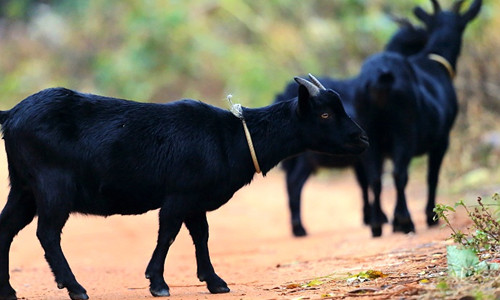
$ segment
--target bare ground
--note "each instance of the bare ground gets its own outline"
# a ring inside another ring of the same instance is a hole
[[[266,177],[256,176],[254,182],[240,190],[230,202],[215,212],[209,213],[210,235],[209,245],[213,264],[217,272],[229,285],[231,292],[227,294],[213,295],[197,280],[194,247],[186,229],[182,228],[167,257],[165,276],[171,288],[171,299],[351,299],[425,298],[425,290],[437,283],[437,278],[445,269],[445,249],[450,230],[438,227],[429,229],[425,224],[425,185],[410,182],[408,190],[409,204],[417,229],[417,235],[392,234],[391,226],[386,225],[382,238],[372,239],[369,228],[362,225],[360,192],[351,173],[347,172],[328,177],[313,177],[304,188],[303,217],[310,236],[298,239],[291,236],[283,173],[276,169]],[[151,298],[144,272],[156,241],[157,225],[157,210],[140,216],[115,216],[106,218],[75,215],[71,217],[64,229],[62,247],[79,282],[86,288],[91,299],[140,299]],[[36,220],[16,236],[11,248],[11,281],[20,299],[69,299],[66,290],[58,290],[35,234]],[[369,269],[380,271],[388,276],[367,282],[348,283],[349,276]],[[0,206],[3,207],[8,191],[7,168],[2,150],[0,177]],[[394,203],[394,190],[390,187],[384,190],[384,209],[390,216]],[[466,217],[457,215],[453,221],[458,226],[465,226]],[[441,196],[439,202],[447,202],[446,197]]]

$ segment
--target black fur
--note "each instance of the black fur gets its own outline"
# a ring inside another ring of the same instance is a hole
[[[230,112],[193,100],[183,100],[165,104],[141,103],[81,93],[62,88],[52,88],[37,93],[25,99],[9,111],[0,112],[0,117],[9,166],[11,188],[7,202],[0,216],[0,299],[16,299],[16,294],[9,282],[9,249],[14,236],[38,215],[37,235],[40,241],[59,288],[67,288],[71,299],[88,299],[87,292],[76,280],[60,248],[60,233],[70,213],[79,213],[106,216],[117,214],[140,214],[159,207],[159,232],[157,244],[146,271],[146,276],[150,281],[150,291],[155,296],[169,296],[169,288],[163,277],[165,257],[182,224],[186,225],[194,241],[196,251],[198,279],[206,282],[211,293],[224,293],[229,291],[227,285],[214,271],[208,253],[208,228],[206,212],[217,209],[228,201],[237,190],[251,181],[255,172],[241,121]],[[326,90],[313,97],[304,86],[299,85],[299,98],[257,109],[243,108],[243,114],[252,136],[259,163],[264,174],[285,158],[309,150],[331,153],[360,153],[368,146],[363,130],[348,117],[337,94]],[[327,120],[320,117],[325,111],[331,115]]]
[[[417,6],[415,13],[425,24],[429,33],[429,39],[425,48],[419,53],[409,58],[395,53],[384,53],[371,57],[363,66],[357,84],[356,105],[360,124],[367,130],[371,146],[364,156],[363,163],[367,175],[368,183],[374,195],[370,222],[373,236],[382,235],[382,225],[387,219],[380,206],[382,164],[386,158],[391,159],[394,166],[393,175],[397,193],[397,202],[394,214],[393,227],[394,232],[414,232],[415,228],[406,204],[405,188],[408,181],[408,167],[412,157],[428,154],[429,158],[427,179],[428,187],[428,199],[426,208],[427,224],[431,226],[436,224],[434,209],[439,170],[449,142],[449,135],[458,111],[457,96],[448,70],[440,63],[430,59],[429,54],[433,53],[443,56],[455,70],[460,51],[463,32],[467,24],[478,14],[482,1],[475,0],[465,14],[437,9],[431,16]]]
[[[363,219],[365,224],[370,224],[370,206],[368,196],[368,185],[365,173],[359,162],[359,156],[340,156],[324,155],[312,152],[307,152],[298,156],[285,160],[282,165],[286,173],[287,190],[291,215],[292,231],[295,236],[305,236],[306,232],[301,219],[301,194],[303,186],[311,174],[315,172],[321,167],[332,168],[337,168],[354,167],[355,174],[362,191],[363,205]],[[406,56],[414,55],[423,49],[427,40],[428,35],[425,29],[408,24],[401,26],[388,43],[385,48],[387,52],[396,52]],[[356,81],[360,79],[357,77],[341,80],[324,77],[320,79],[325,87],[333,89],[339,93],[343,101],[347,113],[354,119],[358,119],[354,102]],[[297,95],[297,84],[294,82],[290,82],[282,93],[276,96],[275,102],[285,101]]]

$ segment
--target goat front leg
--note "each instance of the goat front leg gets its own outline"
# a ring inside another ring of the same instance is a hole
[[[427,180],[428,186],[428,199],[426,209],[426,214],[427,222],[428,226],[433,226],[438,224],[438,220],[434,211],[435,204],[436,192],[441,164],[448,147],[448,141],[446,141],[435,149],[429,153],[428,168]]]
[[[184,220],[185,224],[189,231],[195,245],[197,265],[197,274],[200,281],[205,281],[208,289],[211,293],[226,293],[230,291],[225,281],[218,276],[215,272],[209,257],[208,242],[209,233],[208,224],[206,216],[206,212],[192,213]]]
[[[171,245],[179,232],[182,225],[182,217],[178,211],[169,207],[161,207],[159,214],[159,230],[157,244],[146,270],[146,278],[150,280],[150,291],[153,296],[158,297],[163,297],[170,296],[169,288],[164,279],[164,267],[167,253]]]
[[[407,202],[405,194],[405,189],[408,182],[408,169],[411,158],[407,153],[403,153],[404,151],[400,149],[401,156],[400,154],[394,161],[394,168],[393,175],[397,193],[397,201],[394,214],[393,227],[393,232],[401,232],[406,233],[415,232],[415,228],[409,211],[407,206]]]
[[[382,186],[381,181],[383,162],[383,157],[378,151],[374,149],[370,149],[368,155],[363,160],[363,167],[366,172],[368,183],[373,193],[373,202],[371,206],[370,217],[370,225],[373,237],[380,237],[382,234],[382,225],[388,222],[387,217],[383,211],[381,207],[381,198]]]
[[[365,170],[362,164],[361,163],[357,163],[355,167],[355,175],[362,192],[363,210],[363,223],[366,225],[370,225],[371,215],[371,209],[370,205],[368,187],[369,187],[367,175]]]

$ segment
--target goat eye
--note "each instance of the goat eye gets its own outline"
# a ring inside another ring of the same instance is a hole
[[[327,119],[331,116],[327,113],[323,113],[322,115],[321,113],[321,118],[326,119]]]

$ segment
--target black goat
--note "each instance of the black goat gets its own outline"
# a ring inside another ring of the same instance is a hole
[[[374,195],[371,216],[371,228],[373,236],[380,236],[382,232],[382,225],[387,219],[380,206],[381,178],[385,158],[392,160],[394,168],[393,174],[397,195],[397,202],[394,214],[393,231],[407,233],[416,231],[406,204],[405,190],[408,180],[408,167],[412,157],[425,154],[429,155],[427,180],[428,186],[428,199],[426,209],[427,224],[431,226],[437,224],[434,211],[436,191],[440,167],[449,143],[449,135],[458,111],[457,97],[452,81],[461,47],[463,32],[470,21],[476,17],[482,4],[482,0],[475,0],[465,13],[459,14],[460,7],[463,1],[456,1],[450,11],[442,11],[437,1],[433,0],[434,14],[430,15],[418,6],[414,11],[418,18],[424,22],[429,33],[429,39],[424,49],[414,56],[409,57],[387,52],[376,55],[367,60],[363,66],[357,84],[355,101],[357,106],[358,119],[362,127],[367,130],[371,146],[362,159],[370,187]]]
[[[363,202],[363,217],[364,223],[368,225],[370,222],[370,206],[368,196],[368,185],[365,173],[359,162],[359,156],[339,156],[325,155],[313,152],[306,152],[298,156],[283,161],[282,166],[286,173],[286,178],[289,206],[291,213],[292,233],[296,236],[305,236],[306,232],[301,219],[301,193],[305,183],[311,174],[317,171],[320,167],[337,168],[354,167],[357,180],[361,187]],[[392,17],[401,26],[385,47],[385,51],[396,52],[406,56],[414,55],[423,49],[427,40],[427,31],[422,28],[414,26],[405,19]],[[357,77],[341,80],[337,80],[326,77],[319,78],[325,86],[338,92],[342,99],[347,113],[351,117],[356,120],[357,116],[354,103],[355,92],[354,88]],[[275,102],[285,101],[297,96],[297,83],[291,82],[286,87],[284,91],[276,97]]]
[[[71,212],[105,216],[116,214],[140,214],[160,207],[158,241],[146,271],[146,276],[150,281],[150,292],[155,296],[169,296],[169,288],[163,277],[165,257],[183,222],[191,234],[196,250],[197,274],[200,281],[206,281],[209,291],[213,293],[229,292],[227,285],[215,272],[210,260],[207,244],[208,236],[207,211],[215,210],[228,201],[237,190],[251,181],[256,171],[254,164],[265,174],[283,159],[307,150],[336,154],[343,153],[360,154],[369,145],[363,130],[347,116],[337,92],[319,89],[315,84],[301,78],[294,78],[299,84],[298,98],[257,109],[242,108],[238,117],[227,111],[194,100],[184,100],[166,104],[141,103],[81,93],[62,88],[47,89],[28,97],[9,111],[0,111],[0,117],[9,166],[11,188],[7,202],[0,216],[0,299],[16,299],[15,291],[9,283],[9,249],[14,236],[38,215],[37,234],[59,288],[67,288],[71,299],[88,299],[86,291],[76,280],[63,254],[60,244],[60,233]],[[257,159],[251,159],[253,149]]]

